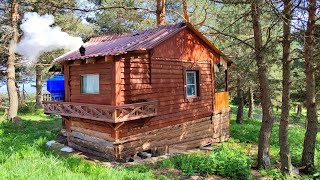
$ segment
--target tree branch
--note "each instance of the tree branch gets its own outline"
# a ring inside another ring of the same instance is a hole
[[[69,10],[85,12],[91,12],[105,10],[116,9],[133,10],[141,10],[146,11],[152,13],[156,13],[156,10],[154,9],[145,8],[141,7],[136,7],[120,6],[103,6],[96,8],[89,9],[85,9],[74,7],[70,7],[66,6],[60,7],[53,5],[51,5],[52,7],[64,9]]]
[[[239,5],[242,4],[251,4],[252,2],[252,0],[209,0],[216,3],[225,4]]]
[[[204,24],[207,18],[207,9],[204,9],[205,13],[204,19],[200,22],[194,25],[195,26],[200,26]]]
[[[211,29],[215,31],[219,34],[221,34],[225,36],[229,37],[238,41],[244,44],[245,45],[246,45],[251,48],[251,49],[256,50],[255,47],[243,40],[238,38],[239,37],[233,36],[234,35],[224,33],[210,26],[206,25],[203,26]]]

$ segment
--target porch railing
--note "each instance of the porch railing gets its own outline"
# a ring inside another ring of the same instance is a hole
[[[229,93],[227,92],[217,92],[219,93],[215,93],[215,106],[214,111],[216,112],[229,108]]]
[[[68,102],[50,101],[43,101],[44,109],[44,113],[49,114],[57,114],[63,116],[75,117],[94,120],[115,123],[127,121],[149,117],[155,116],[157,115],[158,101],[143,102],[139,103],[128,104],[117,106],[102,105],[81,103]]]

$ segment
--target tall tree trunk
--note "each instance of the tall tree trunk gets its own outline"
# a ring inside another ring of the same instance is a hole
[[[299,116],[301,116],[302,110],[302,103],[299,103],[297,106],[297,111],[296,115]]]
[[[19,5],[16,0],[12,0],[11,5],[11,13],[10,11],[11,20],[12,34],[12,38],[9,45],[8,59],[6,65],[7,63],[7,88],[9,99],[9,105],[8,118],[11,122],[16,116],[17,118],[18,104],[19,102],[18,95],[15,83],[16,79],[15,78],[15,63],[16,59],[15,52],[15,47],[17,43],[19,34],[18,30],[19,12]]]
[[[238,105],[237,114],[236,123],[241,124],[243,119],[243,105],[244,107],[243,93],[241,85],[241,76],[239,73],[237,76],[237,99]]]
[[[308,14],[309,14],[308,18],[307,29],[305,33],[305,40],[304,55],[305,63],[306,85],[306,96],[307,118],[306,116],[307,127],[305,135],[303,151],[302,158],[302,166],[306,166],[305,172],[310,172],[314,164],[315,146],[317,131],[318,120],[317,117],[317,108],[315,100],[315,82],[312,58],[313,44],[314,35],[313,34],[315,25],[316,15],[316,0],[309,0]]]
[[[258,76],[260,87],[261,100],[262,112],[262,122],[259,135],[258,150],[258,168],[269,168],[271,167],[269,150],[270,146],[270,138],[272,130],[273,122],[273,115],[271,101],[269,91],[269,84],[267,74],[267,67],[262,48],[263,48],[262,41],[262,35],[260,21],[260,16],[261,12],[260,8],[262,5],[259,0],[253,0],[251,6],[251,11],[254,34],[255,46],[255,57],[258,69]]]
[[[182,0],[183,8],[183,12],[185,21],[189,22],[188,8],[187,4],[187,0]]]
[[[251,85],[248,90],[249,105],[248,114],[248,118],[253,118],[254,101],[253,92]]]
[[[42,103],[43,99],[42,84],[42,69],[41,65],[37,64],[39,65],[36,65],[36,106],[37,108],[41,108],[43,107]]]
[[[157,8],[156,13],[157,21],[157,25],[158,27],[162,25],[165,25],[166,23],[166,15],[165,0],[157,0]]]
[[[283,87],[282,94],[282,100],[281,115],[279,131],[280,154],[281,166],[281,172],[290,176],[292,175],[292,167],[290,153],[290,148],[288,140],[288,125],[289,121],[290,99],[290,86],[291,82],[290,77],[290,67],[291,63],[290,56],[290,46],[291,42],[290,38],[291,10],[291,0],[283,0],[284,6],[283,15],[284,13],[283,24],[283,55],[282,60],[283,78],[282,83]]]

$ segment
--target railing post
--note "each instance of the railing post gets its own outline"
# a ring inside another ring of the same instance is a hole
[[[113,109],[112,114],[112,118],[116,124],[117,121],[117,113],[118,109]]]

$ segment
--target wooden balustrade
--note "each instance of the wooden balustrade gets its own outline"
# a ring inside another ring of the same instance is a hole
[[[158,102],[156,101],[128,104],[117,106],[101,105],[81,103],[68,102],[50,101],[43,101],[44,109],[44,113],[49,114],[57,114],[63,116],[75,117],[94,120],[115,123],[127,121],[149,117],[156,116],[157,112]]]
[[[51,94],[49,93],[44,93],[43,96],[43,101],[51,101]]]
[[[219,93],[215,93],[215,104],[214,111],[217,112],[218,112],[225,109],[229,108],[229,93],[227,92],[217,92]]]

